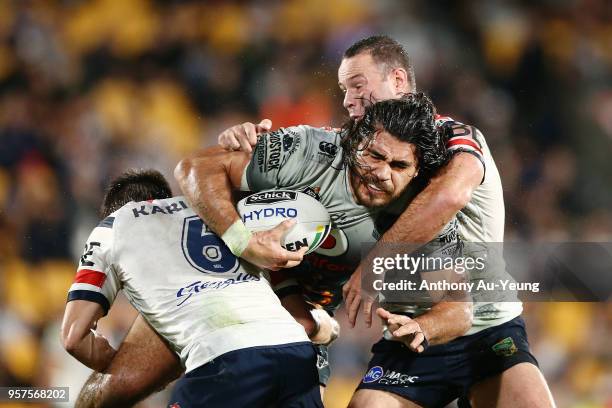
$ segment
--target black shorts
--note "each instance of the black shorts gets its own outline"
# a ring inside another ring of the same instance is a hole
[[[430,346],[420,354],[411,351],[401,343],[382,339],[372,347],[373,356],[368,366],[368,370],[357,389],[381,390],[394,393],[411,401],[429,407],[443,407],[459,397],[466,397],[471,387],[478,382],[502,372],[519,363],[528,362],[537,366],[537,361],[530,351],[523,319],[519,316],[509,322],[483,330],[475,334],[458,338],[446,344]]]
[[[221,355],[208,363],[189,372],[176,383],[169,403],[169,407],[192,408],[224,408],[228,407],[237,408],[277,407],[292,408],[322,408],[316,364],[317,355],[313,346],[310,342],[275,346],[255,347],[237,350]]]

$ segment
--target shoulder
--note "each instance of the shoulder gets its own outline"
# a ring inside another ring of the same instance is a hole
[[[480,150],[482,154],[483,145],[486,145],[485,139],[483,133],[475,126],[458,121],[449,116],[441,115],[436,115],[435,120],[435,126],[442,128],[446,128],[450,130],[449,137],[449,148],[455,145],[458,145],[463,143],[469,146],[473,146],[476,150]]]
[[[471,125],[462,123],[448,116],[440,115],[436,115],[435,120],[436,127],[445,129],[446,143],[446,147],[448,152],[451,156],[461,152],[470,154],[476,158],[482,165],[483,173],[481,184],[485,181],[487,165],[490,165],[492,160],[491,155],[482,132],[477,128]]]
[[[181,212],[192,212],[185,197],[181,196],[176,196],[166,199],[159,199],[136,202],[132,201],[128,203],[113,213],[102,222],[111,223],[115,227],[124,227],[139,219],[146,219],[151,215],[161,214],[166,215],[172,215]]]
[[[288,147],[297,140],[312,145],[317,145],[320,141],[333,142],[338,138],[340,130],[329,127],[315,127],[307,125],[299,125],[290,127],[277,129],[279,130],[270,134],[272,136],[283,137],[283,147]]]
[[[316,127],[305,125],[299,125],[280,129],[266,135],[265,140],[259,139],[264,148],[256,154],[266,154],[269,156],[275,155],[283,158],[284,163],[293,156],[299,156],[299,160],[316,158],[319,154],[329,158],[334,158],[337,154],[340,148],[340,129]],[[294,162],[298,158],[292,158]]]

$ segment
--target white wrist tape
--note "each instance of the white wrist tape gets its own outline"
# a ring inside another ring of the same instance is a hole
[[[340,329],[339,323],[326,312],[322,309],[313,309],[309,311],[317,325],[317,329],[315,333],[312,334],[310,338],[313,343],[327,345],[329,344],[338,338]]]
[[[236,257],[240,257],[248,245],[252,234],[246,227],[242,221],[238,219],[229,227],[221,237],[221,238],[230,250]]]

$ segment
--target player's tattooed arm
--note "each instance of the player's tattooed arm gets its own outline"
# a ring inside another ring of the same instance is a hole
[[[198,155],[183,159],[177,166],[174,172],[174,176],[194,211],[201,217],[212,230],[220,236],[239,218],[232,197],[232,192],[240,187],[242,175],[250,159],[250,154],[243,152],[228,152],[219,147],[214,147],[201,150]]]
[[[143,318],[139,315],[107,369],[103,372],[93,372],[83,387],[76,401],[76,408],[83,408],[130,407],[153,393],[162,389],[182,374],[183,370],[178,357],[169,347],[165,341],[150,327]]]
[[[251,156],[244,152],[228,152],[219,147],[212,147],[201,151],[199,155],[189,158],[183,159],[177,166],[174,173],[182,191],[190,203],[192,208],[216,234],[224,238],[224,233],[241,219],[235,208],[231,193],[240,188],[242,177]],[[248,243],[238,255],[258,267],[273,270],[293,267],[300,263],[308,247],[303,248],[297,252],[292,252],[285,249],[280,245],[281,238],[295,224],[295,220],[286,220],[271,230],[258,232],[249,235]]]
[[[104,314],[103,308],[97,303],[84,300],[73,300],[66,305],[66,309],[62,323],[61,336],[62,343],[65,349],[78,360],[90,368],[100,371],[104,370],[108,366],[114,355],[115,351],[109,343],[107,339],[95,331],[97,322]]]

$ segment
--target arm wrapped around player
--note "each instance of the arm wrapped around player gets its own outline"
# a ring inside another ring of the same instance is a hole
[[[276,271],[271,274],[271,280],[274,291],[287,311],[303,326],[310,340],[315,344],[328,345],[338,338],[340,330],[339,323],[324,310],[317,306],[305,301],[302,292],[302,288],[296,280],[288,277],[280,271]]]
[[[308,336],[314,344],[329,345],[339,337],[340,330],[340,326],[336,319],[330,316],[325,310],[316,308],[311,310],[310,311],[311,315],[315,322],[315,330]]]

